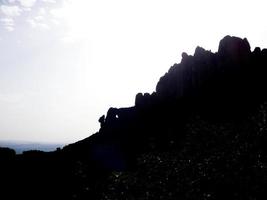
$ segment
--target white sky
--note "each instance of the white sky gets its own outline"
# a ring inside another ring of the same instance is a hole
[[[219,40],[227,34],[248,38],[252,47],[258,46],[267,48],[267,7],[265,1],[240,1],[174,0],[94,0],[0,0],[0,140],[32,141],[37,142],[73,142],[86,137],[98,130],[98,118],[107,111],[110,106],[117,107],[133,106],[135,94],[139,92],[153,92],[160,77],[175,63],[180,62],[182,51],[192,54],[197,45],[213,51],[217,51]]]

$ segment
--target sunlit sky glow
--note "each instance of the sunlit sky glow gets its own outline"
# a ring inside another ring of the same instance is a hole
[[[132,1],[120,0],[0,0],[0,140],[32,141],[43,142],[73,142],[84,138],[99,130],[98,118],[107,111],[109,107],[133,106],[135,94],[139,92],[153,92],[159,78],[175,63],[180,62],[182,51],[192,54],[197,45],[216,52],[220,38],[228,34],[248,38],[253,50],[254,46],[267,47],[267,15],[265,2],[256,0],[250,1],[182,0],[136,0]]]

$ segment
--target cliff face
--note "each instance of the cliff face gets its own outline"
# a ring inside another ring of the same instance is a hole
[[[187,117],[196,113],[205,115],[212,118],[218,118],[228,120],[231,118],[239,119],[240,118],[266,100],[267,74],[267,49],[261,50],[257,47],[252,53],[247,39],[243,39],[227,36],[220,41],[218,53],[213,53],[197,46],[193,57],[183,53],[181,63],[173,65],[165,75],[161,77],[156,87],[156,92],[149,94],[136,94],[135,107],[127,108],[109,108],[107,115],[100,118],[101,128],[97,134],[100,137],[111,138],[118,143],[122,140],[123,146],[126,142],[126,148],[134,144],[141,143],[151,137],[155,137],[154,140],[159,140],[161,144],[168,137],[172,137],[178,140],[182,134],[183,123]],[[144,145],[138,145],[140,150],[146,145],[146,141]],[[168,130],[168,136],[166,136],[166,130]],[[171,129],[175,129],[174,133]],[[132,141],[138,140],[136,143]]]
[[[133,164],[135,156],[152,148],[161,149],[172,147],[179,148],[184,138],[184,127],[187,121],[193,116],[199,115],[212,120],[229,121],[240,121],[250,114],[267,100],[267,50],[258,48],[252,52],[247,39],[241,39],[236,37],[226,36],[220,41],[218,52],[213,53],[200,47],[197,47],[193,56],[183,53],[181,63],[173,65],[165,75],[161,77],[156,87],[156,92],[149,94],[136,94],[135,106],[128,108],[110,108],[105,116],[104,114],[99,120],[101,127],[99,132],[83,141],[67,146],[62,150],[78,156],[86,155],[92,159],[95,164],[107,169],[125,169]]]
[[[267,49],[256,48],[252,52],[248,40],[235,37],[227,36],[220,41],[218,52],[213,53],[200,47],[196,48],[194,55],[183,53],[181,63],[173,65],[165,75],[160,78],[154,93],[136,94],[135,106],[127,108],[110,108],[107,113],[98,119],[101,125],[99,132],[85,139],[69,145],[58,151],[49,153],[34,152],[13,158],[10,164],[15,173],[8,172],[5,177],[10,173],[14,182],[24,179],[32,180],[17,190],[29,194],[31,188],[35,188],[36,194],[41,193],[47,190],[46,194],[50,199],[52,192],[57,198],[83,199],[87,198],[100,199],[158,199],[162,194],[164,199],[188,198],[192,199],[225,198],[235,198],[248,197],[252,199],[258,197],[256,194],[262,193],[263,186],[267,184],[267,172],[264,167],[267,163],[266,137],[267,123],[266,115],[267,89]],[[44,185],[44,180],[54,180],[50,186]],[[38,182],[41,186],[37,187],[33,182]],[[248,191],[245,195],[240,188]],[[257,174],[252,166],[258,170]],[[246,180],[238,178],[244,176]],[[148,182],[152,184],[143,184]]]
[[[68,149],[74,155],[84,155],[84,149],[90,149],[86,157],[90,157],[96,168],[106,171],[122,171],[122,173],[108,176],[100,193],[111,199],[116,198],[157,199],[160,195],[165,199],[187,198],[194,199],[207,199],[211,197],[217,199],[241,197],[247,198],[258,197],[262,192],[263,185],[267,184],[265,171],[260,168],[266,164],[266,133],[265,103],[267,99],[267,50],[258,48],[252,51],[247,40],[235,37],[227,36],[220,41],[218,52],[213,53],[200,47],[196,48],[193,56],[183,53],[181,63],[173,65],[165,75],[160,78],[154,93],[136,94],[135,106],[128,108],[110,108],[106,116],[102,116],[99,121],[101,125],[99,132],[83,141],[66,147],[63,151]],[[262,178],[256,178],[260,175],[251,168],[259,169]],[[124,171],[130,169],[134,171],[129,173]],[[242,175],[246,180],[238,179]],[[258,183],[252,184],[252,179]],[[247,189],[247,194],[241,191]],[[260,155],[261,159],[256,158]]]
[[[266,75],[266,50],[261,51],[257,47],[252,53],[249,44],[247,40],[234,37],[227,36],[220,41],[218,52],[214,53],[207,51],[200,47],[196,48],[194,56],[189,56],[183,52],[183,58],[180,64],[175,64],[159,81],[156,88],[156,94],[165,101],[173,101],[185,99],[193,102],[191,103],[203,103],[206,107],[206,109],[218,109],[219,105],[221,107],[228,108],[228,106],[238,108],[244,104],[251,103],[258,100],[261,100],[267,96],[262,90],[266,82],[264,75]]]

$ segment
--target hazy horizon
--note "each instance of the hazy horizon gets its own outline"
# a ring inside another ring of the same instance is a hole
[[[182,51],[192,55],[197,45],[213,52],[217,51],[219,41],[227,34],[249,39],[252,51],[256,46],[267,48],[267,26],[265,22],[267,16],[265,2],[256,0],[252,1],[174,1],[170,0],[162,1],[128,1],[116,0],[112,1],[104,0],[95,1],[69,0],[0,0],[0,137],[0,141],[21,141],[51,143],[70,143],[84,138],[96,132],[99,128],[98,118],[107,112],[109,107],[125,107],[134,105],[135,95],[139,92],[153,92],[160,77],[175,63],[180,63]]]
[[[46,143],[38,142],[20,141],[0,141],[0,148],[9,148],[15,150],[16,154],[21,154],[26,151],[33,150],[38,150],[42,151],[47,152],[55,151],[57,148],[61,148],[68,144],[62,143]]]

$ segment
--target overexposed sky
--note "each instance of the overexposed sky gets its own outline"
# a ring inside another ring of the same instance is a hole
[[[133,106],[135,94],[139,92],[153,92],[160,77],[175,63],[180,62],[182,52],[193,54],[195,47],[199,45],[209,50],[217,51],[219,40],[227,34],[242,37],[247,37],[253,50],[254,46],[267,47],[267,3],[258,0],[248,1],[239,1],[227,0],[221,1],[195,0],[111,0],[0,0],[0,140],[32,141],[37,142],[72,142],[85,138],[99,129],[98,118],[107,111],[110,106],[117,107]]]

